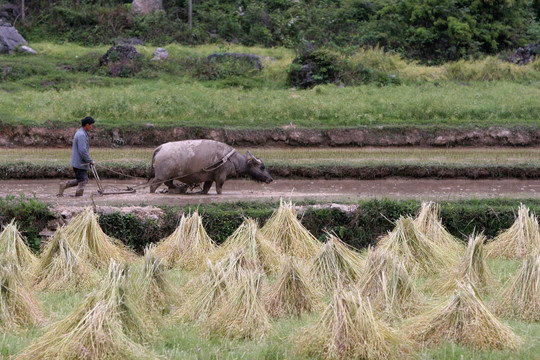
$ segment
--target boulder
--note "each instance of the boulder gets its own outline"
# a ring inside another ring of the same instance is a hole
[[[155,11],[163,10],[163,0],[133,0],[131,7],[131,15],[147,15]]]
[[[145,43],[143,40],[136,38],[119,38],[121,39],[117,39],[113,40],[113,45],[129,45],[134,46],[141,45],[145,45]]]
[[[516,51],[508,56],[508,61],[519,65],[524,65],[530,63],[534,58],[536,56],[540,55],[540,41],[536,42],[538,43],[534,43],[527,46],[518,48]]]
[[[260,56],[255,54],[235,53],[213,53],[207,57],[207,62],[214,61],[221,61],[227,58],[230,58],[240,60],[244,60],[250,63],[258,70],[262,70],[262,64],[260,60]]]
[[[31,54],[38,54],[38,52],[30,47],[24,45],[17,48],[17,49],[19,52]]]
[[[133,74],[135,69],[134,70],[133,64],[135,59],[140,56],[134,46],[128,45],[119,45],[117,46],[112,46],[100,59],[99,66],[108,66],[108,74],[113,77],[125,76],[128,73]]]
[[[165,60],[167,59],[169,54],[168,53],[166,49],[158,47],[155,52],[154,51],[153,58],[150,60]]]
[[[6,53],[11,54],[19,46],[24,45],[28,45],[27,41],[25,40],[11,24],[4,21],[0,19],[0,53]]]

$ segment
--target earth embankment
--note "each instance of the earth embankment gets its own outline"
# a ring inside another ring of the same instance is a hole
[[[426,128],[390,127],[369,127],[342,129],[301,129],[286,126],[281,128],[260,130],[240,129],[215,129],[192,127],[159,128],[149,125],[141,128],[96,128],[91,134],[91,145],[98,147],[138,146],[148,147],[155,146],[166,142],[193,139],[211,139],[237,146],[314,146],[329,147],[352,146],[436,146],[443,147],[466,146],[478,147],[493,146],[511,146],[540,147],[540,128],[522,127],[504,128],[500,127],[455,129],[432,127]],[[21,125],[16,126],[0,125],[0,146],[13,147],[23,146],[28,147],[65,147],[71,143],[76,127],[56,127],[52,125],[36,127]]]

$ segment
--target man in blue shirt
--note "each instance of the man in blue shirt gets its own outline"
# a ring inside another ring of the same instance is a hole
[[[81,120],[81,128],[76,133],[73,139],[71,165],[73,168],[76,176],[76,180],[69,180],[60,184],[58,196],[62,196],[65,189],[72,187],[77,186],[75,196],[82,196],[84,192],[84,188],[88,181],[88,172],[90,164],[94,165],[96,163],[91,158],[89,154],[89,148],[88,133],[93,129],[93,125],[95,121],[92,117],[86,117]]]

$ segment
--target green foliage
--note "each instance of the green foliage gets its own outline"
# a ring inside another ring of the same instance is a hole
[[[538,0],[495,0],[491,1],[473,0],[344,0],[340,1],[280,0],[206,0],[193,3],[193,27],[188,26],[188,2],[184,0],[164,0],[164,10],[144,16],[134,16],[129,13],[130,3],[121,1],[79,1],[58,0],[48,1],[26,2],[28,8],[26,24],[19,31],[30,41],[42,40],[73,41],[84,44],[102,44],[119,37],[136,37],[161,46],[173,42],[193,44],[231,42],[251,45],[295,47],[304,40],[311,41],[316,47],[341,48],[381,45],[388,50],[431,63],[473,57],[482,54],[493,54],[538,40],[540,6]]]
[[[14,218],[19,229],[31,249],[37,253],[40,248],[41,242],[41,238],[39,234],[46,226],[49,220],[53,218],[48,205],[36,199],[36,197],[27,197],[22,194],[18,197],[8,195],[4,198],[0,197],[0,224],[2,227],[6,225]]]

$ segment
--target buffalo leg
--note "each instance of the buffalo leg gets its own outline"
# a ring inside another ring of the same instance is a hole
[[[217,180],[216,183],[216,193],[219,195],[223,194],[222,193],[222,187],[224,183],[224,181]]]
[[[202,189],[202,194],[208,194],[209,191],[212,185],[212,182],[214,181],[206,181],[205,183],[204,181],[203,191]],[[217,183],[216,184],[217,186]]]
[[[151,180],[150,189],[150,193],[155,193],[156,189],[162,184],[162,180],[155,178]]]

